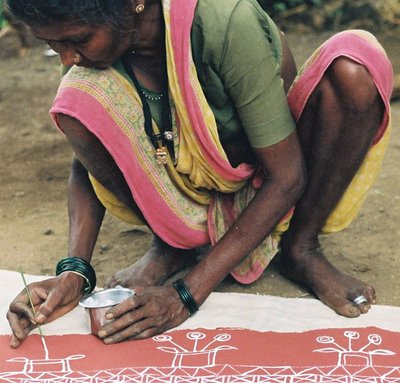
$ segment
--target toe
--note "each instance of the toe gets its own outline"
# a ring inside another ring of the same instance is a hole
[[[360,294],[356,297],[363,297],[367,300],[366,301],[358,303],[357,303],[353,300],[356,298],[352,299],[351,298],[348,300],[352,301],[353,306],[358,308],[362,314],[364,314],[368,312],[373,304],[375,303],[376,299],[375,293],[373,289],[371,289],[371,291],[366,290],[361,294]]]
[[[368,286],[367,289],[367,290],[364,295],[365,295],[367,299],[370,304],[375,304],[376,302],[376,294],[375,290],[372,286]]]
[[[361,313],[365,314],[366,313],[370,310],[371,306],[371,304],[370,304],[366,303],[368,304],[363,304],[359,306],[359,308],[361,312]]]
[[[360,316],[361,312],[361,310],[359,306],[353,304],[352,302],[346,301],[346,302],[340,305],[333,308],[337,314],[341,315],[346,317],[353,318]]]
[[[331,294],[318,297],[325,304],[332,309],[339,315],[346,317],[353,318],[360,316],[361,312],[360,307],[354,304],[351,299],[348,299],[338,294]]]

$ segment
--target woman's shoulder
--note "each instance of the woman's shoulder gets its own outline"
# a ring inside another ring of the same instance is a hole
[[[263,29],[267,29],[270,21],[269,17],[263,10],[256,0],[198,0],[192,28],[192,47],[196,56],[201,55],[203,60],[218,67],[226,44],[226,39],[230,34],[233,27],[238,33],[246,32],[249,27],[258,29],[257,24]]]
[[[265,15],[264,11],[261,7],[257,0],[198,0],[195,16],[195,22],[200,22],[205,25],[219,25],[222,30],[228,26],[233,16],[240,17],[241,13],[245,12],[242,18],[246,18],[249,14],[260,15]]]

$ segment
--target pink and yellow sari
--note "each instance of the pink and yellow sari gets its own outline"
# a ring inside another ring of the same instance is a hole
[[[253,197],[263,180],[255,175],[256,169],[246,163],[234,168],[230,165],[219,140],[216,122],[199,83],[191,55],[190,32],[197,0],[163,0],[166,34],[167,63],[175,140],[176,165],[169,159],[165,166],[157,164],[154,155],[154,149],[143,129],[144,120],[140,98],[129,82],[115,69],[100,70],[74,67],[64,76],[51,110],[52,115],[57,124],[57,114],[62,113],[76,118],[99,139],[112,156],[125,177],[137,205],[151,228],[163,240],[176,248],[195,248],[209,243],[214,244],[222,237]],[[341,34],[329,41],[312,56],[292,88],[288,99],[295,119],[298,120],[309,96],[326,69],[335,57],[345,55],[367,66],[376,83],[386,107],[385,117],[375,143],[359,174],[361,179],[356,186],[351,185],[327,224],[326,231],[337,230],[347,225],[356,214],[378,170],[387,143],[389,120],[389,99],[391,90],[390,65],[380,46],[367,35],[349,32]],[[278,250],[280,234],[287,228],[290,218],[289,212],[273,233],[231,273],[241,283],[250,283],[258,278]],[[91,177],[96,194],[107,209],[118,217],[134,224],[139,223],[138,219],[107,190]],[[153,121],[154,130],[158,129]]]

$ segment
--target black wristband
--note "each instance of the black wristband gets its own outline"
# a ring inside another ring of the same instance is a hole
[[[97,280],[95,272],[93,268],[90,263],[81,258],[77,257],[68,257],[59,261],[56,267],[56,274],[57,276],[64,272],[69,271],[77,274],[81,276],[85,279],[85,283],[82,290],[84,296],[88,295],[93,291],[96,286]]]
[[[182,302],[189,312],[190,316],[192,316],[199,310],[198,306],[190,292],[181,278],[172,283],[173,286],[176,290]]]

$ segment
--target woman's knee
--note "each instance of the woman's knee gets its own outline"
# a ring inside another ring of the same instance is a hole
[[[373,79],[371,75],[366,67],[346,57],[339,57],[333,61],[326,73],[325,78],[329,83],[340,104],[344,108],[349,112],[358,113],[370,113],[375,107],[378,112],[381,109],[382,101]]]

